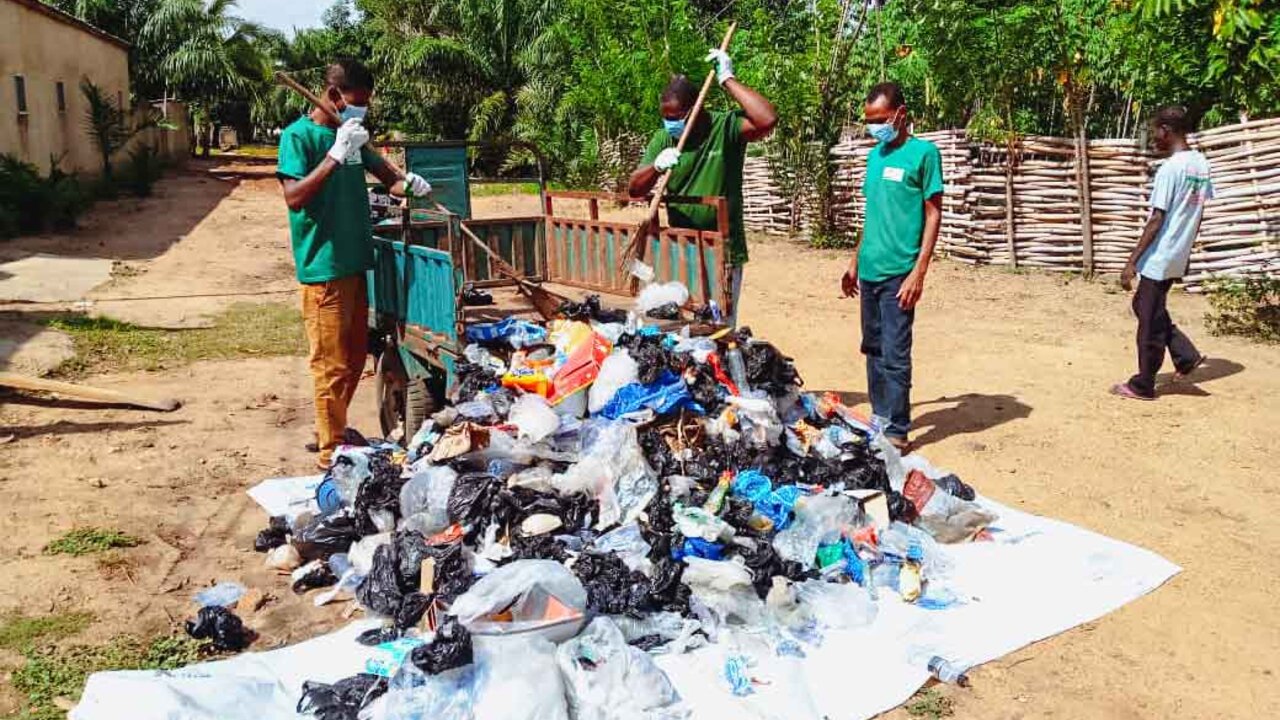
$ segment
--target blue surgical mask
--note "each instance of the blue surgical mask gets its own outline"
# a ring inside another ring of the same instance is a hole
[[[663,121],[664,127],[670,136],[674,139],[678,140],[683,134],[686,127],[686,119],[682,118],[677,120],[673,120],[664,118]]]
[[[889,143],[896,139],[897,135],[897,130],[892,123],[874,123],[867,125],[867,131],[869,135],[881,143]]]
[[[339,113],[341,119],[345,122],[351,119],[358,119],[363,120],[367,114],[368,110],[367,106],[359,106],[350,104],[346,104],[344,108]]]

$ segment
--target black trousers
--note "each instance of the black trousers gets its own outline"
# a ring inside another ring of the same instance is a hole
[[[1146,397],[1154,397],[1156,375],[1163,364],[1165,352],[1169,352],[1176,370],[1180,372],[1189,372],[1200,359],[1200,354],[1190,339],[1175,326],[1167,310],[1167,295],[1173,283],[1173,279],[1158,281],[1140,276],[1138,286],[1133,298],[1132,307],[1138,321],[1137,337],[1138,373],[1131,378],[1128,384],[1133,391]]]

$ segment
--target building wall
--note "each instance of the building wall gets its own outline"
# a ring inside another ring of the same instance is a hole
[[[50,170],[50,158],[61,158],[61,168],[93,174],[101,172],[101,161],[84,124],[86,102],[78,89],[81,79],[85,76],[127,107],[129,100],[128,54],[124,47],[57,19],[15,0],[0,0],[0,24],[5,38],[0,43],[0,153],[12,154],[36,166],[45,174]],[[19,115],[15,79],[19,74],[24,78],[28,113]],[[59,81],[64,85],[65,111],[58,110],[56,86]]]

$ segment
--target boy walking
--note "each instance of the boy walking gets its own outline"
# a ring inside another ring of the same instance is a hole
[[[372,231],[365,173],[372,173],[396,195],[424,196],[432,190],[426,180],[414,173],[404,174],[367,146],[369,134],[362,123],[375,85],[369,69],[355,60],[340,59],[326,69],[326,87],[321,97],[333,113],[316,109],[291,124],[281,135],[277,173],[289,211],[291,241],[298,281],[302,284],[302,311],[309,344],[309,362],[314,384],[317,443],[320,469],[328,469],[333,451],[342,441],[347,425],[347,413],[365,365],[368,308],[365,272],[373,266]],[[335,114],[343,120],[341,126],[331,118]]]
[[[871,89],[863,111],[868,131],[879,143],[869,152],[863,188],[866,215],[862,240],[841,281],[844,296],[861,296],[862,351],[866,357],[868,385],[873,414],[884,422],[886,439],[901,450],[909,448],[913,324],[915,308],[923,292],[924,282],[937,240],[941,220],[942,162],[937,146],[909,134],[909,114],[899,85],[882,82]]]
[[[1153,143],[1158,153],[1168,158],[1157,172],[1151,197],[1151,215],[1121,277],[1124,290],[1132,290],[1135,277],[1139,280],[1131,304],[1138,321],[1137,338],[1138,372],[1126,382],[1114,385],[1110,392],[1124,398],[1154,401],[1156,375],[1163,363],[1166,349],[1171,356],[1178,376],[1184,377],[1205,361],[1204,357],[1185,334],[1175,326],[1167,310],[1167,295],[1173,283],[1186,273],[1193,244],[1199,230],[1205,203],[1214,196],[1209,164],[1204,155],[1188,146],[1186,137],[1194,128],[1184,107],[1170,106],[1158,110],[1153,121]]]

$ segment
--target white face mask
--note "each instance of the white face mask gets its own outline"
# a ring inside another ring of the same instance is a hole
[[[358,119],[362,120],[366,117],[368,109],[367,106],[359,106],[350,104],[346,104],[344,108],[339,113],[341,119],[345,122],[351,119]]]

